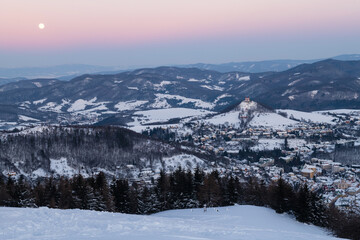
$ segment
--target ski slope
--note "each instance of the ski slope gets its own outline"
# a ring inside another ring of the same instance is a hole
[[[215,209],[209,209],[205,214],[202,209],[172,210],[148,216],[78,210],[65,210],[42,208],[37,209],[23,208],[0,208],[0,240],[31,240],[35,239],[42,240],[120,240],[179,240],[183,239],[202,240],[253,240],[257,239],[280,240],[336,239],[328,234],[325,230],[311,225],[302,224],[285,214],[281,215],[277,214],[272,210],[264,207],[246,206],[234,206]]]

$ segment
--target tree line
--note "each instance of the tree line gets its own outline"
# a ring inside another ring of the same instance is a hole
[[[328,228],[336,235],[340,237],[355,239],[360,239],[360,216],[350,212],[342,212],[333,205],[329,206],[324,203],[320,194],[309,190],[307,185],[293,186],[281,179],[268,185],[254,178],[242,180],[232,176],[222,176],[216,171],[206,173],[198,168],[193,172],[179,168],[172,173],[160,172],[158,179],[153,181],[153,184],[130,183],[125,179],[113,179],[109,182],[102,171],[94,177],[84,178],[80,174],[70,179],[64,178],[45,178],[34,183],[28,182],[22,175],[16,180],[10,177],[6,179],[0,179],[0,205],[15,207],[37,207],[44,206],[52,208],[69,209],[86,209],[100,211],[107,211],[136,214],[149,214],[161,211],[173,209],[196,208],[201,207],[205,204],[210,207],[225,206],[237,204],[245,204],[270,207],[278,213],[286,213],[294,215],[298,221]]]
[[[0,171],[11,170],[18,172],[22,171],[27,174],[31,174],[34,171],[40,168],[51,173],[51,159],[59,159],[63,157],[67,159],[68,165],[77,170],[82,168],[91,174],[94,168],[100,168],[113,172],[117,169],[126,169],[126,165],[132,164],[140,169],[162,161],[162,158],[172,156],[181,152],[177,146],[173,146],[159,141],[153,140],[145,136],[123,128],[115,127],[99,127],[77,126],[64,127],[60,126],[49,126],[37,131],[23,133],[7,134],[1,135],[0,142]],[[127,171],[121,171],[122,177],[127,177]]]

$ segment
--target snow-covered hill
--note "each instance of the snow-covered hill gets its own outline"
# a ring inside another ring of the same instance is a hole
[[[120,239],[135,240],[145,239],[150,240],[175,240],[183,239],[210,240],[214,239],[229,240],[243,240],[263,239],[272,240],[291,239],[296,240],[321,239],[336,239],[323,229],[310,225],[299,223],[287,215],[280,215],[267,208],[251,206],[236,206],[214,209],[208,209],[206,213],[201,209],[173,210],[147,216],[80,210],[63,210],[43,208],[38,209],[22,208],[0,208],[0,240],[28,240],[32,239],[51,240],[93,240],[97,239],[116,240]]]
[[[267,127],[277,129],[282,129],[288,126],[297,124],[299,122],[284,117],[270,109],[269,109],[258,103],[254,101],[247,100],[243,101],[231,111],[214,116],[208,119],[207,122],[217,125],[226,123],[237,126],[242,126],[246,125],[255,127],[259,126],[263,127]]]

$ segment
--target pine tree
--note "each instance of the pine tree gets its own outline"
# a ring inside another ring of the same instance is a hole
[[[311,220],[311,204],[310,193],[307,185],[306,184],[302,186],[301,187],[298,193],[295,210],[296,219],[301,222],[309,223]]]
[[[226,194],[225,205],[229,204],[231,205],[238,202],[238,195],[236,187],[236,182],[232,175],[227,181]]]
[[[156,207],[157,204],[155,203],[156,199],[156,197],[155,193],[150,190],[145,185],[145,188],[144,186],[138,195],[137,194],[137,198],[138,212],[136,213],[143,214],[147,214],[154,213],[160,211]]]
[[[58,191],[60,195],[59,201],[59,205],[58,207],[62,209],[68,209],[76,207],[74,205],[72,194],[72,192],[71,185],[68,180],[62,177],[61,176],[59,183]]]
[[[204,175],[205,175],[203,171],[202,172],[198,166],[197,166],[194,173],[193,182],[193,189],[195,193],[195,196],[198,200],[199,198],[199,196],[198,195],[200,191],[200,188],[203,184],[204,179]]]
[[[169,196],[170,182],[168,177],[162,169],[160,172],[160,176],[157,181],[156,188],[157,197],[159,205],[158,207],[160,211],[169,209],[169,202],[168,204]]]
[[[287,136],[284,141],[284,148],[285,150],[289,150],[288,140]]]
[[[113,207],[112,202],[113,204],[112,198],[105,174],[101,171],[96,177],[95,183],[95,187],[93,189],[94,196],[97,200],[97,205],[96,210],[105,211],[112,211]]]
[[[2,176],[0,176],[0,206],[7,206],[7,205],[11,198],[7,191],[6,185],[4,180]]]
[[[314,224],[318,226],[324,227],[328,226],[327,215],[325,214],[329,211],[328,210],[325,204],[321,195],[314,192],[311,192],[310,194],[311,210],[310,221]]]
[[[29,185],[25,180],[24,175],[20,175],[20,176],[16,184],[15,183],[14,201],[16,202],[16,206],[21,207],[32,207],[36,206],[35,203],[35,201],[32,195],[30,186]]]
[[[125,213],[130,212],[130,194],[129,185],[127,181],[125,180],[113,180],[113,183],[111,187],[114,200],[114,203],[115,211]]]
[[[48,207],[53,208],[59,207],[58,206],[58,202],[59,198],[56,184],[54,181],[53,177],[49,178],[45,184],[45,191],[44,189],[45,197],[45,201]]]
[[[6,186],[6,191],[7,193],[10,197],[7,203],[7,207],[8,206],[16,207],[17,205],[15,191],[15,183],[13,179],[9,175]]]
[[[78,175],[74,177],[72,181],[73,196],[74,206],[75,208],[86,209],[88,208],[88,194],[89,190],[88,186],[86,182],[81,175]]]
[[[213,205],[214,206],[218,206],[222,204],[223,200],[222,190],[220,184],[218,171],[213,171],[213,172],[206,176],[205,175],[204,184],[200,187],[199,200],[202,204],[206,204],[209,206]]]
[[[44,186],[40,183],[42,182],[38,181],[36,186],[35,187],[33,191],[34,193],[33,192],[35,199],[35,203],[38,207],[42,206],[46,206],[47,205],[46,200],[45,191]]]
[[[269,189],[270,204],[272,207],[277,213],[281,213],[288,212],[290,211],[292,207],[291,204],[293,196],[293,194],[292,187],[287,184],[281,177],[276,183],[276,185],[270,186]]]

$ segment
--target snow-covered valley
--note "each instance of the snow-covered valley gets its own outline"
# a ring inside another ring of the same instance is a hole
[[[193,239],[198,240],[236,240],[274,239],[278,240],[283,239],[303,240],[308,239],[337,239],[321,228],[296,222],[293,218],[285,214],[276,214],[274,210],[267,208],[243,205],[239,206],[216,208],[209,208],[206,213],[201,209],[192,209],[167,211],[152,215],[137,215],[81,210],[65,210],[42,208],[37,209],[27,208],[0,208],[0,239],[5,240],[31,240],[35,239],[48,240],[86,240],[90,239],[113,240],[117,239],[138,240],[144,239],[151,240]]]

